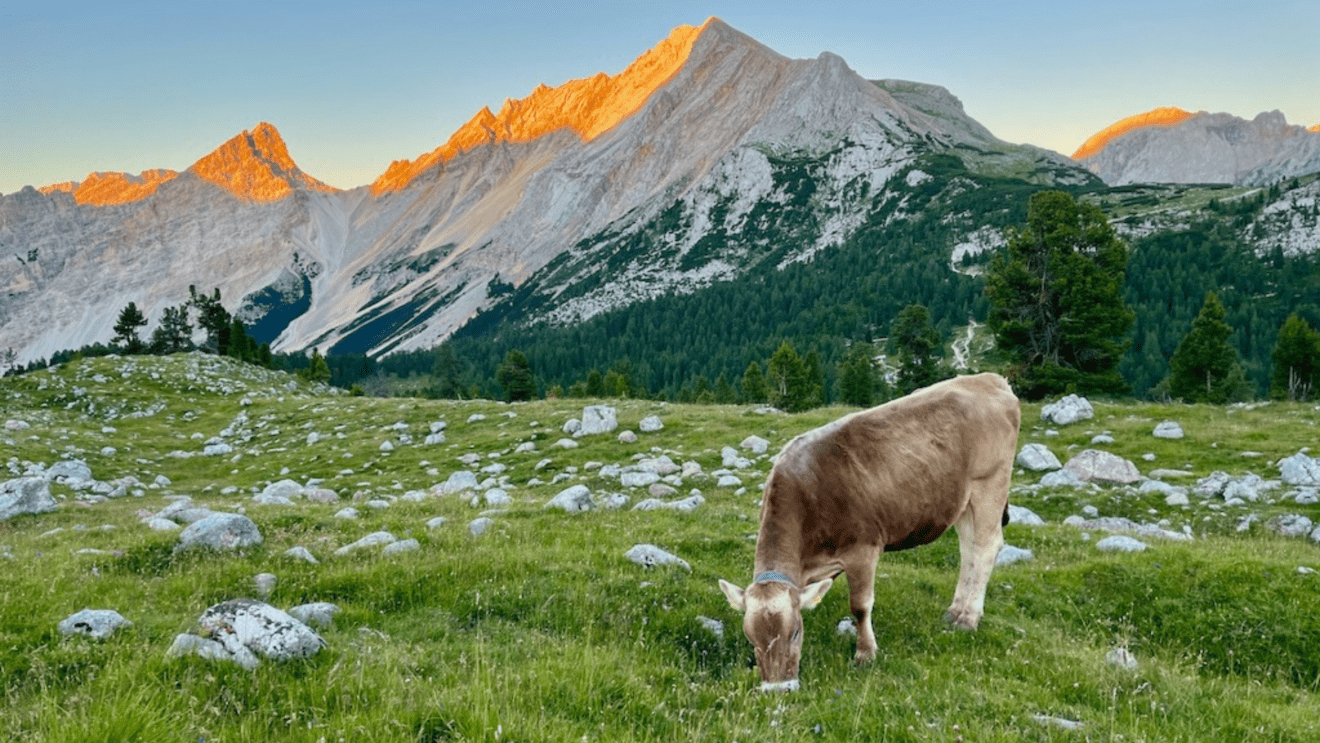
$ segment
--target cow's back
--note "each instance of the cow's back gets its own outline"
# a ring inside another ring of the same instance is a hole
[[[857,544],[883,544],[887,550],[903,549],[932,541],[954,522],[966,506],[969,483],[1003,474],[1012,466],[1020,415],[1017,399],[1003,378],[990,373],[947,380],[886,404],[854,414],[797,437],[784,448],[769,481],[761,519],[801,520],[802,550],[836,552]]]

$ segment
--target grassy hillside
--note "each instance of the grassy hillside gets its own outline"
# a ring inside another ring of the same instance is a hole
[[[0,521],[0,739],[29,741],[389,741],[954,740],[1309,741],[1320,737],[1320,573],[1320,544],[1276,535],[1262,525],[1276,515],[1301,514],[1320,521],[1320,505],[1297,505],[1281,487],[1242,507],[1193,495],[1184,507],[1132,488],[1033,488],[1040,475],[1019,472],[1011,501],[1039,513],[1047,526],[1006,526],[1007,543],[1034,551],[1035,559],[995,569],[978,633],[953,633],[940,622],[957,578],[957,541],[951,533],[925,548],[883,556],[876,583],[877,660],[865,668],[852,664],[853,638],[835,631],[849,612],[842,584],[806,620],[801,692],[761,695],[750,649],[715,580],[750,580],[760,491],[771,461],[744,450],[743,488],[716,486],[722,450],[754,434],[770,440],[772,453],[794,435],[848,412],[837,407],[788,416],[735,407],[615,401],[621,431],[657,414],[665,428],[625,445],[613,433],[577,439],[577,449],[556,448],[565,420],[581,416],[581,400],[518,404],[357,398],[224,359],[188,354],[168,358],[94,359],[0,381],[0,419],[29,423],[0,433],[11,477],[35,464],[82,458],[100,482],[133,476],[123,497],[103,499],[53,483],[59,510]],[[1274,404],[1240,407],[1096,405],[1096,419],[1048,431],[1036,405],[1024,405],[1022,442],[1044,442],[1062,461],[1106,431],[1115,443],[1098,446],[1135,461],[1143,472],[1165,467],[1194,473],[1168,483],[1188,485],[1216,470],[1278,478],[1274,461],[1320,442],[1320,412],[1312,406]],[[246,669],[196,658],[167,659],[166,649],[207,607],[226,599],[257,596],[253,578],[261,572],[278,576],[268,602],[280,608],[326,600],[342,608],[314,659]],[[182,494],[214,510],[247,512],[265,541],[238,553],[173,553],[179,532],[155,532],[141,522]],[[601,475],[601,467],[659,455],[700,464],[705,476],[685,478],[671,500],[699,488],[706,502],[693,512],[628,510],[649,495]],[[1194,534],[1192,541],[1149,539],[1143,553],[1101,553],[1095,535],[1059,522],[1087,508]],[[478,538],[466,526],[485,510],[479,493],[421,496],[458,469],[505,481],[512,502]],[[83,607],[116,609],[135,624],[102,641],[59,635],[55,625]],[[320,478],[340,501],[265,507],[251,500],[268,482]],[[625,508],[573,514],[542,508],[557,492],[580,482],[601,502],[612,492],[631,497]],[[337,558],[333,550],[379,529],[420,541],[420,550],[389,557],[370,549]],[[692,568],[640,568],[623,557],[637,543],[652,543],[686,560]],[[1180,421],[1188,436],[1178,441],[1154,439],[1150,429],[1165,418]],[[229,428],[233,453],[201,456],[207,441]],[[1122,646],[1139,661],[1134,671],[1109,664],[1105,654]],[[315,565],[283,556],[299,544],[321,560]],[[444,443],[422,443],[439,421],[447,422]],[[357,520],[334,517],[346,505],[362,512]],[[701,617],[722,621],[722,637],[708,629]],[[1260,517],[1244,532],[1236,529],[1249,513]]]

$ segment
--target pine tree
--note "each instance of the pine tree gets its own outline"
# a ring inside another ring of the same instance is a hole
[[[597,369],[593,368],[587,374],[585,383],[584,396],[596,398],[604,397],[606,394],[606,386],[604,378]]]
[[[1301,400],[1313,399],[1320,391],[1320,333],[1310,327],[1307,322],[1294,313],[1289,316],[1280,330],[1272,353],[1273,369],[1271,380],[1270,396],[1276,399]]]
[[[849,347],[847,355],[840,366],[838,378],[839,400],[846,404],[867,408],[875,404],[879,376],[873,363],[873,350],[869,343],[855,342]]]
[[[799,412],[810,408],[817,404],[820,396],[820,387],[812,383],[806,363],[789,342],[784,340],[768,362],[767,374],[771,405],[788,412]]]
[[[1169,391],[1172,396],[1187,402],[1221,403],[1243,398],[1247,393],[1241,388],[1245,383],[1245,377],[1235,349],[1227,342],[1233,330],[1224,322],[1225,311],[1215,292],[1209,292],[1201,309],[1190,330],[1177,347],[1170,361]]]
[[[510,401],[524,401],[533,399],[537,392],[532,369],[527,358],[521,351],[514,349],[507,353],[504,362],[497,371],[496,377],[497,381],[503,389],[506,399]]]
[[[953,375],[939,359],[943,349],[940,334],[933,325],[927,308],[920,304],[910,304],[901,311],[894,321],[891,333],[899,361],[897,386],[900,394],[906,394]]]
[[[312,382],[328,383],[331,377],[331,373],[328,365],[325,359],[317,348],[314,348],[309,363],[308,367],[299,371],[298,375],[305,380]]]
[[[1070,195],[1055,190],[1035,193],[1029,201],[1027,225],[1010,236],[1007,253],[994,256],[987,276],[986,293],[992,305],[988,322],[999,346],[1012,356],[1017,366],[1009,373],[1016,392],[1031,400],[1069,390],[1085,393],[1121,393],[1130,389],[1117,370],[1134,316],[1121,297],[1129,253],[1096,205],[1076,202]]]
[[[742,379],[742,398],[745,403],[767,403],[770,399],[770,392],[760,365],[757,361],[750,361]]]
[[[123,309],[119,315],[116,323],[113,327],[115,335],[111,343],[123,344],[129,354],[141,353],[146,347],[142,340],[138,337],[138,328],[147,325],[147,320],[132,300]]]
[[[176,307],[165,307],[161,321],[151,334],[150,349],[152,353],[161,355],[188,351],[194,348],[191,339],[192,327],[188,319],[187,304]]]
[[[435,393],[438,397],[448,399],[462,399],[462,384],[461,377],[463,369],[462,363],[456,354],[452,345],[445,343],[438,347],[432,370],[432,374],[435,379]]]

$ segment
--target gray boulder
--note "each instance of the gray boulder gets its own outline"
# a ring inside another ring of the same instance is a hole
[[[1062,465],[1056,456],[1043,444],[1035,443],[1028,443],[1022,447],[1015,460],[1018,465],[1030,471],[1050,471],[1062,469]]]
[[[259,662],[259,657],[277,661],[309,657],[318,652],[326,643],[310,627],[286,613],[262,602],[249,599],[238,599],[221,603],[207,609],[198,620],[197,628],[202,637],[220,645],[223,653],[218,652],[216,648],[193,641],[176,639],[168,654],[177,655],[189,652],[230,660],[248,668],[254,668]]]
[[[313,564],[319,564],[319,560],[308,550],[304,547],[300,545],[286,550],[283,554],[287,557]]]
[[[330,627],[333,623],[334,616],[341,611],[340,607],[332,603],[326,602],[314,602],[293,607],[288,610],[288,614],[304,624],[311,626]]]
[[[638,503],[632,510],[637,511],[660,510],[675,510],[685,512],[692,512],[705,503],[705,498],[700,494],[695,494],[683,499],[672,501],[664,501],[657,498],[649,498]]]
[[[1072,472],[1083,482],[1097,482],[1119,484],[1131,484],[1140,481],[1140,473],[1132,462],[1111,453],[1098,450],[1088,449],[1071,458],[1064,468]]]
[[[385,546],[381,554],[387,556],[401,554],[420,550],[420,544],[418,540],[414,539],[407,539],[393,542]]]
[[[562,491],[544,505],[544,509],[557,508],[572,513],[594,509],[596,505],[588,488],[584,485],[579,484],[568,488]]]
[[[468,528],[471,535],[475,537],[484,534],[494,523],[493,519],[486,517],[480,517],[469,523]]]
[[[624,554],[625,558],[634,563],[648,568],[660,565],[677,565],[686,570],[691,570],[690,564],[681,558],[654,545],[648,544],[638,544],[631,548]]]
[[[1011,565],[1018,562],[1034,560],[1034,553],[1029,549],[1019,548],[1005,543],[1001,548],[996,558],[995,563],[996,566],[1004,566]]]
[[[90,467],[84,462],[80,460],[64,460],[54,464],[46,471],[46,475],[49,479],[76,482],[92,480],[92,473]]]
[[[1137,552],[1146,550],[1149,546],[1134,538],[1122,535],[1111,535],[1100,540],[1095,545],[1097,550],[1106,551]]]
[[[1030,526],[1038,526],[1045,525],[1044,520],[1035,513],[1029,509],[1021,506],[1011,504],[1008,506],[1009,516],[1009,523]]]
[[[0,522],[22,514],[38,514],[56,510],[57,504],[50,492],[48,480],[40,477],[20,477],[0,484]]]
[[[625,487],[646,487],[660,480],[660,475],[653,472],[645,471],[630,471],[621,473],[620,484]]]
[[[637,434],[630,430],[624,430],[618,436],[618,442],[625,444],[630,444],[635,443],[639,440]]]
[[[1171,421],[1163,421],[1156,426],[1153,431],[1153,436],[1157,438],[1168,439],[1182,439],[1184,436],[1184,432],[1181,426],[1177,422]]]
[[[604,405],[594,405],[584,407],[580,428],[573,435],[577,437],[607,433],[615,430],[618,426],[616,410],[612,406]]]
[[[445,494],[450,494],[478,488],[479,484],[475,473],[467,470],[460,470],[452,473],[441,487],[441,491]]]
[[[759,455],[767,453],[770,443],[767,439],[753,435],[744,439],[740,444],[741,448],[750,450],[755,454]]]
[[[82,635],[96,639],[104,639],[121,627],[130,627],[133,623],[114,610],[101,610],[83,609],[60,622],[56,629],[63,635]]]
[[[1050,472],[1041,478],[1039,485],[1043,487],[1080,487],[1086,484],[1072,470],[1066,469],[1060,469],[1053,472]]]
[[[1041,409],[1041,420],[1051,422],[1057,425],[1067,425],[1080,420],[1090,419],[1094,417],[1094,411],[1088,400],[1074,394],[1070,394],[1056,402],[1045,406]]]
[[[1288,485],[1308,487],[1320,486],[1320,459],[1312,458],[1301,452],[1278,462],[1282,480]]]
[[[335,550],[334,554],[338,556],[346,555],[356,551],[373,547],[388,545],[398,541],[394,535],[387,531],[378,531],[367,535],[349,544],[343,546]]]
[[[663,429],[664,425],[658,416],[653,415],[642,419],[638,425],[639,430],[646,433],[657,432]]]
[[[290,479],[284,479],[279,481],[268,484],[261,492],[262,496],[283,498],[291,500],[300,497],[304,495],[305,488],[299,483]]]
[[[232,550],[262,543],[262,536],[255,523],[243,515],[230,513],[213,513],[205,518],[191,524],[181,532],[179,544],[173,550],[177,552],[197,548],[223,550]]]
[[[1291,537],[1301,536],[1309,533],[1313,527],[1312,521],[1306,516],[1298,514],[1288,514],[1271,518],[1266,523],[1266,527],[1282,536]]]

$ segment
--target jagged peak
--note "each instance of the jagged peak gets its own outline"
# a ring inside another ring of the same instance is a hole
[[[337,190],[301,171],[293,161],[281,136],[273,125],[262,121],[250,131],[246,130],[230,139],[215,150],[192,165],[188,170],[201,178],[222,188],[242,199],[260,202],[275,201],[289,196],[297,188],[331,193]]]
[[[115,205],[139,200],[151,195],[164,183],[178,176],[176,171],[165,169],[151,169],[136,175],[122,172],[90,172],[83,181],[69,181],[45,186],[39,189],[42,193],[69,192],[78,204],[100,206]]]
[[[559,130],[569,130],[587,142],[609,130],[641,108],[650,95],[670,80],[684,65],[697,39],[709,29],[728,29],[719,19],[712,17],[699,27],[683,25],[673,29],[669,36],[640,56],[622,72],[613,76],[601,72],[588,77],[571,80],[557,87],[540,84],[524,99],[505,99],[498,115],[484,108],[452,135],[444,145],[413,160],[396,160],[372,185],[372,193],[377,194],[401,189],[426,170],[476,146],[497,142],[526,142]]]
[[[1133,131],[1141,128],[1173,126],[1197,115],[1175,107],[1160,107],[1147,112],[1126,118],[1115,123],[1089,138],[1071,157],[1076,161],[1095,155],[1112,141]]]
[[[1320,133],[1320,124],[1310,127],[1308,131],[1315,133]]]

